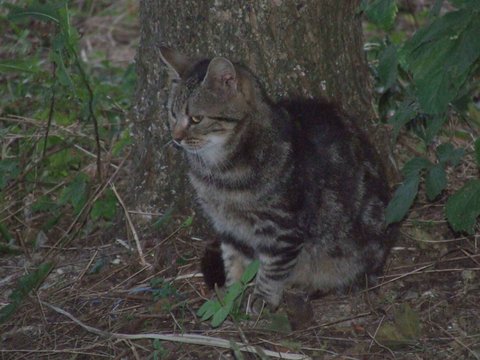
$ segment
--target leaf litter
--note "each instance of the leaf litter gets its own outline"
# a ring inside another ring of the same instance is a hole
[[[152,214],[152,224],[168,217],[152,235],[146,232],[137,234],[146,262],[155,263],[155,251],[167,254],[161,267],[149,267],[139,260],[136,241],[129,230],[94,227],[92,221],[81,216],[83,205],[96,209],[96,216],[104,209],[111,215],[111,203],[99,202],[95,208],[93,198],[85,199],[66,191],[64,200],[72,203],[72,212],[51,220],[56,223],[49,230],[38,227],[45,219],[26,206],[15,202],[15,193],[9,193],[0,210],[1,247],[0,266],[0,310],[4,313],[14,304],[15,310],[0,326],[1,341],[0,354],[2,359],[34,359],[46,356],[52,359],[74,356],[80,358],[146,358],[156,353],[166,359],[206,359],[231,358],[232,349],[237,358],[260,358],[264,356],[241,352],[245,338],[253,349],[271,356],[270,351],[313,358],[332,359],[394,358],[480,359],[480,280],[480,255],[478,249],[478,227],[473,228],[473,235],[459,236],[448,227],[442,209],[447,197],[444,190],[433,203],[428,202],[425,188],[421,185],[416,204],[403,223],[401,237],[394,247],[379,286],[372,290],[348,294],[330,294],[311,301],[313,312],[312,324],[305,329],[291,330],[285,308],[257,323],[240,319],[239,326],[228,320],[215,330],[206,322],[201,322],[196,312],[213,294],[206,289],[198,272],[204,242],[191,239],[206,238],[195,226],[195,213],[180,219],[170,212],[164,218]],[[107,174],[117,187],[114,191],[107,182],[97,198],[105,202],[115,190],[122,197],[126,197],[125,180],[128,176],[128,159],[113,159]],[[467,163],[458,168],[447,170],[447,177],[457,190],[465,184],[465,179],[479,177],[475,166]],[[174,339],[189,334],[208,339],[223,339],[222,345],[183,344]],[[454,146],[472,150],[478,156],[480,146],[456,137]],[[129,38],[136,39],[135,27],[127,27],[116,35],[131,46]],[[160,279],[155,287],[162,296],[153,297],[151,279]],[[133,335],[122,340],[111,336],[114,332]],[[96,41],[111,42],[97,38],[85,41],[85,50]],[[30,245],[29,238],[42,238],[35,248]],[[19,169],[5,162],[11,173],[17,176]],[[141,334],[158,334],[159,343]],[[397,152],[408,152],[410,147],[400,144]],[[33,120],[16,118],[25,127]],[[90,18],[89,24],[105,21],[99,15],[98,20]],[[38,207],[42,193],[38,192],[34,196]],[[65,233],[75,234],[58,243]],[[51,206],[43,201],[42,206],[55,212]],[[54,267],[44,261],[54,258]],[[116,241],[119,236],[127,247]],[[7,186],[12,182],[4,177]],[[106,227],[110,219],[103,219]]]

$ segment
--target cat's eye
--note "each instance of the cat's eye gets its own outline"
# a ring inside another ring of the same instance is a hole
[[[203,116],[191,116],[190,119],[193,122],[191,123],[197,124],[201,122],[203,118]]]

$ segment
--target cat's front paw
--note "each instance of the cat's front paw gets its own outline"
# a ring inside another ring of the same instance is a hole
[[[272,312],[276,311],[280,304],[281,299],[281,295],[271,296],[266,296],[254,291],[255,292],[251,295],[247,304],[247,313],[257,315],[261,314],[264,309],[267,308]]]
[[[253,315],[260,315],[265,307],[266,304],[262,297],[256,296],[255,294],[251,294],[253,295],[250,295],[247,304],[247,308],[246,310],[248,314]]]

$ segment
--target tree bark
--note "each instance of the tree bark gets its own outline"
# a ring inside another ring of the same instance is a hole
[[[192,191],[185,181],[185,166],[180,154],[168,146],[171,139],[167,127],[165,104],[168,88],[166,68],[160,60],[159,45],[167,45],[173,47],[193,57],[203,56],[207,57],[222,56],[245,64],[258,76],[272,100],[290,96],[313,97],[324,97],[337,103],[373,136],[372,141],[378,145],[381,152],[387,152],[385,135],[378,132],[371,120],[376,118],[372,104],[371,83],[363,49],[363,36],[358,8],[360,1],[316,0],[264,0],[252,1],[220,0],[142,0],[140,4],[141,39],[137,60],[138,81],[137,102],[133,119],[133,131],[136,144],[134,150],[135,169],[132,175],[131,200],[137,209],[146,212],[162,212],[175,206],[181,214],[192,205],[189,195]]]

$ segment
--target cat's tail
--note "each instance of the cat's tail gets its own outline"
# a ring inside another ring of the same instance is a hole
[[[216,240],[207,244],[205,251],[201,260],[201,271],[204,277],[205,284],[211,289],[215,288],[214,287],[216,283],[218,287],[222,287],[225,283],[225,270],[220,247],[220,241]]]

